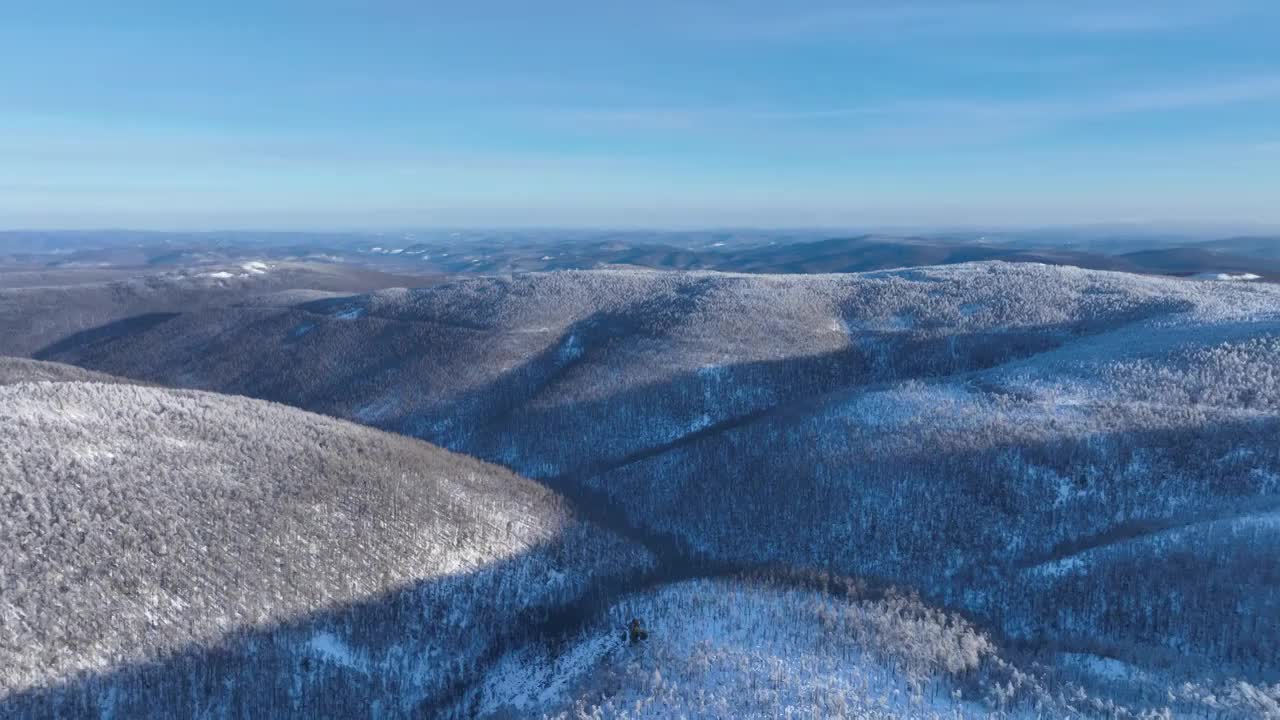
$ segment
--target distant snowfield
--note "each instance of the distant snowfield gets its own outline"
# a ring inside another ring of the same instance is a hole
[[[250,261],[239,265],[237,273],[229,270],[220,270],[198,274],[199,277],[221,280],[237,278],[242,279],[265,275],[275,269],[274,265],[259,261]]]

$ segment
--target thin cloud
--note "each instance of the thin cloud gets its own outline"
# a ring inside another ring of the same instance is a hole
[[[922,33],[944,35],[1087,34],[1120,34],[1171,31],[1208,26],[1241,18],[1268,8],[1260,2],[1158,2],[1136,0],[1128,3],[1101,2],[971,1],[910,0],[893,4],[848,3],[779,13],[777,3],[761,7],[759,12],[725,12],[721,7],[703,6],[692,14],[690,27],[714,36],[737,37],[746,40],[804,40],[838,38],[869,33]]]
[[[1142,88],[1083,96],[1000,100],[969,99],[931,100],[880,106],[877,111],[885,115],[942,115],[952,118],[960,116],[976,119],[999,117],[1053,122],[1105,117],[1115,115],[1210,108],[1249,102],[1280,100],[1280,76],[1266,75],[1224,81],[1158,88]],[[868,113],[868,108],[857,108],[856,113],[863,116]]]
[[[820,108],[780,108],[733,106],[633,108],[528,108],[511,113],[545,128],[584,132],[723,133],[746,130],[767,131],[806,131],[860,137],[876,141],[921,141],[931,136],[949,142],[962,140],[967,135],[985,140],[1075,122],[1121,115],[1211,109],[1237,104],[1280,100],[1280,75],[1267,75],[1159,88],[1142,88],[1084,95],[1012,99],[960,98],[932,98]]]

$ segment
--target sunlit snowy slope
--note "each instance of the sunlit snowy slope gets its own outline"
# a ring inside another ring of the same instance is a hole
[[[51,369],[4,361],[8,384],[0,386],[0,486],[7,519],[0,527],[0,573],[6,579],[0,609],[0,716],[43,715],[61,706],[70,715],[189,717],[214,707],[218,713],[308,716],[379,704],[395,716],[437,699],[530,620],[576,598],[604,577],[627,575],[649,564],[645,552],[573,517],[553,493],[504,470],[412,440],[254,400],[97,382],[47,382]]]

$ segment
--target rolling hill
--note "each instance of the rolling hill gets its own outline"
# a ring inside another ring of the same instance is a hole
[[[42,382],[62,382],[137,383],[132,381],[66,364],[31,360],[23,358],[0,356],[0,386],[23,383]]]
[[[839,580],[826,590],[756,579],[688,581],[624,598],[556,652],[539,645],[512,650],[496,663],[473,689],[480,714],[486,717],[553,717],[668,718],[687,714],[723,718],[772,718],[789,711],[794,717],[889,718],[982,718],[1024,715],[1015,709],[1037,694],[1036,679],[1024,674],[1012,682],[1009,698],[981,697],[984,690],[973,678],[983,674],[1009,683],[1018,672],[981,633],[961,619],[925,606],[916,599],[898,595],[870,598],[851,595]],[[630,641],[629,622],[642,618],[645,640]],[[1067,711],[1068,707],[1044,696],[1044,705]]]
[[[753,275],[624,271],[570,272],[461,280],[421,290],[400,290],[272,307],[205,309],[83,344],[71,337],[46,357],[157,382],[248,394],[415,436],[510,467],[563,492],[614,508],[636,535],[665,544],[659,563],[721,571],[777,564],[857,576],[917,591],[928,601],[952,608],[1055,667],[1116,661],[1163,680],[1140,698],[1155,703],[1174,682],[1280,682],[1280,569],[1274,564],[1280,498],[1280,291],[1275,286],[1162,278],[1039,265],[986,262],[847,275]]]
[[[1180,248],[1168,248],[1133,252],[1120,255],[1119,259],[1151,273],[1184,276],[1209,276],[1221,274],[1241,276],[1252,275],[1255,279],[1280,280],[1280,259],[1265,256],[1259,257],[1228,253],[1212,247],[1196,246]]]
[[[818,237],[780,233],[769,239],[674,234],[625,234],[597,239],[590,237],[570,241],[557,237],[480,238],[462,242],[452,239],[418,242],[383,240],[371,247],[367,243],[337,253],[350,262],[363,262],[375,267],[400,268],[426,267],[446,273],[493,274],[581,269],[634,268],[673,270],[705,270],[770,274],[786,273],[813,274],[854,272],[983,261],[1038,263],[1171,276],[1246,270],[1270,280],[1280,279],[1275,249],[1264,239],[1253,241],[1226,240],[1198,243],[1185,240],[1133,244],[1118,238],[1081,247],[1037,243],[1018,236],[983,238],[941,236],[845,235]]]
[[[1194,235],[1155,233],[1137,228],[1083,228],[1039,231],[955,232],[921,235],[846,233],[811,231],[579,231],[561,230],[411,231],[399,233],[303,233],[273,232],[139,233],[109,231],[74,233],[0,233],[0,287],[39,284],[84,284],[166,272],[234,272],[245,263],[332,265],[332,272],[379,272],[412,276],[439,274],[487,275],[580,269],[629,268],[765,273],[804,273],[859,272],[907,267],[982,261],[1031,262],[1150,274],[1183,275],[1250,273],[1271,281],[1280,280],[1280,245],[1274,236],[1233,237],[1210,240]],[[349,288],[352,292],[391,286],[370,284]],[[427,280],[393,284],[419,287]]]
[[[1190,683],[1175,685],[1116,659],[1070,654],[1052,668],[1003,647],[963,617],[929,606],[910,594],[871,591],[857,581],[820,574],[807,579],[765,574],[738,578],[692,580],[624,597],[562,645],[535,644],[506,652],[469,691],[480,716],[498,718],[549,717],[665,718],[683,716],[724,718],[822,717],[860,720],[1083,717],[1123,718],[1216,716],[1234,718],[1275,717],[1280,690],[1240,683],[1211,687]],[[1144,693],[1157,697],[1158,709],[1125,702]],[[629,627],[638,620],[645,639],[631,642]]]
[[[101,382],[60,368],[0,359],[0,478],[7,520],[0,527],[0,574],[6,579],[0,606],[0,714],[6,717],[192,717],[204,715],[309,717],[408,716],[429,712],[514,640],[525,638],[547,618],[622,579],[643,575],[651,560],[643,549],[578,518],[557,494],[501,469],[413,440],[247,398]]]
[[[390,274],[358,267],[318,263],[252,261],[160,272],[107,271],[91,269],[0,272],[0,325],[9,333],[0,340],[0,355],[28,356],[69,335],[117,321],[128,321],[145,325],[174,313],[212,306],[268,301],[282,292],[286,302],[300,291],[310,291],[313,298],[408,285],[420,286],[434,281],[428,277]]]
[[[1250,236],[1239,236],[1206,241],[1198,245],[1202,247],[1221,252],[1269,259],[1275,261],[1280,259],[1280,235],[1254,235]]]

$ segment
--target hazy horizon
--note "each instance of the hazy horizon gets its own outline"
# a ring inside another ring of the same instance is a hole
[[[1280,223],[1216,222],[1122,222],[1118,221],[1053,224],[1019,223],[1000,224],[864,225],[781,225],[687,224],[683,225],[633,224],[563,224],[559,225],[489,224],[379,226],[373,225],[220,225],[199,226],[147,225],[57,225],[0,226],[0,233],[44,233],[93,234],[98,233],[181,234],[259,233],[264,234],[354,234],[387,235],[397,234],[514,232],[519,233],[626,233],[685,234],[735,232],[764,234],[777,233],[872,235],[904,236],[909,235],[936,236],[951,234],[1053,233],[1163,235],[1212,238],[1225,236],[1280,233]]]

